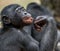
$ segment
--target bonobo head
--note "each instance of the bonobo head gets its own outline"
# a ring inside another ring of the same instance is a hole
[[[34,20],[34,27],[37,31],[41,32],[39,31],[42,31],[43,27],[44,27],[48,24],[48,20],[46,18],[48,17],[43,16],[39,16],[35,18],[37,19]]]
[[[26,10],[24,8],[17,4],[12,4],[7,6],[2,10],[1,14],[3,25],[7,27],[8,26],[9,28],[9,26],[13,27],[18,28],[28,25],[30,25],[33,21],[33,19],[30,14],[26,12]]]
[[[27,6],[27,11],[35,18],[38,16],[43,15],[47,15],[52,16],[51,12],[49,11],[51,10],[49,10],[45,7],[36,3],[32,2],[34,3],[29,3]]]

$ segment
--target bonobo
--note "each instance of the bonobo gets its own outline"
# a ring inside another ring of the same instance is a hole
[[[34,25],[32,31],[33,29],[32,34],[32,36],[37,40],[39,41],[40,45],[39,44],[40,48],[40,51],[53,51],[55,47],[56,43],[57,35],[56,24],[53,18],[54,17],[50,17],[43,15],[45,16],[40,16],[36,17],[35,22],[34,20]]]
[[[0,51],[23,51],[20,49],[25,48],[26,50],[27,51],[39,51],[39,49],[38,44],[31,40],[33,39],[33,40],[35,39],[29,37],[32,37],[30,36],[25,35],[28,34],[22,30],[23,27],[27,25],[30,25],[33,21],[33,19],[29,13],[27,13],[25,9],[21,6],[17,4],[13,4],[6,6],[1,12],[2,21],[3,25],[3,28],[1,29],[0,36]],[[20,30],[20,31],[17,30],[21,29]]]
[[[39,5],[35,3],[30,3],[30,4],[28,4],[28,6],[27,6],[27,10],[31,14],[33,18],[34,17],[35,18],[34,24],[31,30],[32,32],[31,32],[32,37],[34,37],[36,40],[39,41],[40,44],[40,51],[52,51],[54,47],[54,50],[55,50],[55,46],[56,46],[56,39],[58,38],[56,36],[57,36],[56,25],[52,15],[53,16],[50,11],[46,8],[44,6],[41,5]],[[33,31],[32,31],[33,30]]]

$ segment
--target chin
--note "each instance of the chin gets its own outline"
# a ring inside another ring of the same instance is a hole
[[[26,23],[25,26],[28,26],[32,24],[33,23]]]
[[[31,25],[31,23],[27,24],[25,25]]]

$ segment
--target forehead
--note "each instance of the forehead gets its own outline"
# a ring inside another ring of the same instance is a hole
[[[15,11],[16,11],[16,12],[20,10],[20,11],[25,10],[24,7],[20,6],[21,7],[17,7]]]

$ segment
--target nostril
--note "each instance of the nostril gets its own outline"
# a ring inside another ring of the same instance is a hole
[[[26,15],[28,13],[23,13]]]

